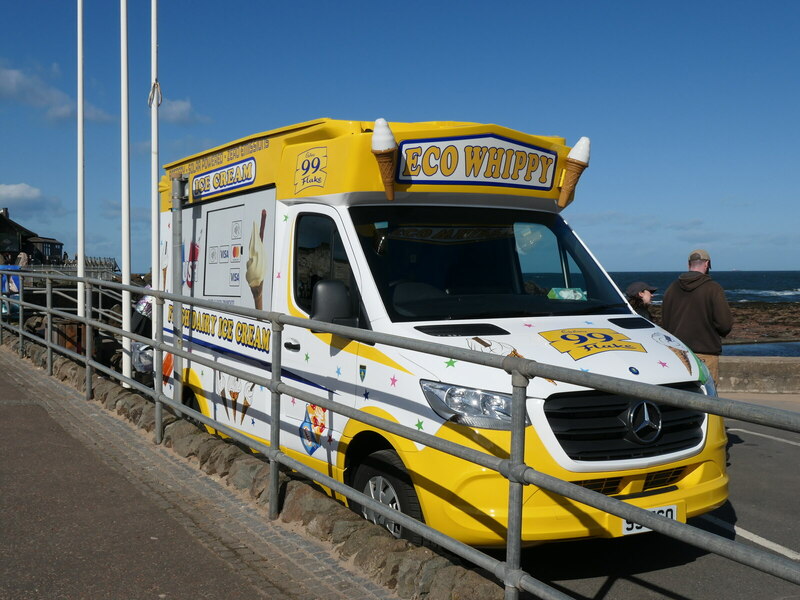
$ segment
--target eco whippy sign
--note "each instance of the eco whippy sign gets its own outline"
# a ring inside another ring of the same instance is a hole
[[[480,135],[446,138],[402,141],[399,147],[400,161],[397,180],[401,183],[495,185],[542,190],[552,189],[557,154],[548,150],[496,135]]]

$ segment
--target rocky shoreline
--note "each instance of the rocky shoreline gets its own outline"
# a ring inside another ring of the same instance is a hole
[[[800,341],[800,302],[775,303],[767,302],[741,302],[730,304],[734,322],[733,331],[723,340],[726,344],[785,342]],[[652,306],[651,311],[656,323],[661,323],[661,306]]]

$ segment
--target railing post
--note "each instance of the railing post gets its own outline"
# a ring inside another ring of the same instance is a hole
[[[164,300],[158,295],[154,300],[155,305],[152,311],[153,337],[157,344],[154,350],[154,368],[153,387],[155,394],[155,444],[161,444],[163,440],[163,404],[160,399],[160,396],[163,392],[163,377],[162,373],[163,365],[163,353],[159,345],[163,342],[163,325],[162,327]]]
[[[281,383],[281,357],[283,324],[273,320],[272,327],[271,349],[272,359],[271,378],[274,384]],[[280,447],[280,398],[281,394],[277,391],[272,391],[271,396],[270,425],[270,446],[278,451]],[[269,489],[270,493],[269,508],[269,518],[273,520],[277,519],[279,513],[278,509],[280,465],[277,460],[271,460]]]
[[[518,476],[525,464],[524,460],[527,386],[530,380],[515,369],[512,373],[513,392],[512,397],[511,442],[509,466],[509,494],[506,557],[507,575],[520,570],[521,557],[523,485]],[[519,593],[519,588],[509,583],[506,577],[504,600],[517,600]]]
[[[49,376],[53,376],[53,361],[52,344],[53,340],[52,331],[52,281],[50,277],[47,277],[46,282],[46,327],[45,331],[46,349],[46,360],[47,372]]]
[[[22,305],[24,293],[24,279],[21,274],[19,277],[19,292],[18,297],[19,301],[18,310],[18,332],[19,338],[18,353],[20,357],[24,356],[24,339],[23,332],[24,310]]]
[[[171,212],[172,222],[172,293],[178,295],[183,294],[182,225],[182,220],[180,186],[179,180],[173,179],[173,196]],[[183,387],[183,358],[173,353],[173,400],[178,406],[182,405]],[[183,324],[182,313],[183,306],[182,302],[173,301],[172,323],[173,327],[173,345],[175,349],[181,350],[183,346]]]
[[[2,299],[2,286],[5,284],[7,287],[7,277],[4,273],[0,273],[0,345],[3,343],[4,327],[2,312],[2,306],[8,306],[9,314],[9,324],[10,322],[10,303]]]
[[[88,402],[93,397],[92,380],[93,369],[91,364],[93,353],[93,331],[91,326],[88,322],[84,324],[84,339],[85,361],[85,398]],[[85,298],[86,307],[85,314],[87,321],[93,319],[93,312],[92,287],[90,283],[85,283]]]

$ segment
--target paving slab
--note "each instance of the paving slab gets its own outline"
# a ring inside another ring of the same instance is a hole
[[[281,522],[271,522],[242,497],[219,480],[199,473],[196,467],[154,443],[142,431],[35,368],[4,348],[0,348],[0,573],[0,599],[82,598],[168,599],[226,598],[349,599],[356,598],[394,600],[397,596],[364,577],[343,561],[326,545]]]

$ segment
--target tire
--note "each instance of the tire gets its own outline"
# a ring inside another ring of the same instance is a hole
[[[194,393],[187,389],[184,393],[182,403],[186,407],[196,411],[202,413],[198,400]],[[183,418],[189,422],[197,426],[198,428],[210,431],[208,427],[203,423],[190,415],[184,415]]]
[[[410,477],[398,455],[392,450],[380,450],[369,455],[357,466],[353,481],[353,488],[419,521],[424,522],[419,502]],[[353,502],[353,510],[369,521],[385,527],[395,538],[404,538],[417,545],[422,545],[425,539],[370,509]]]

